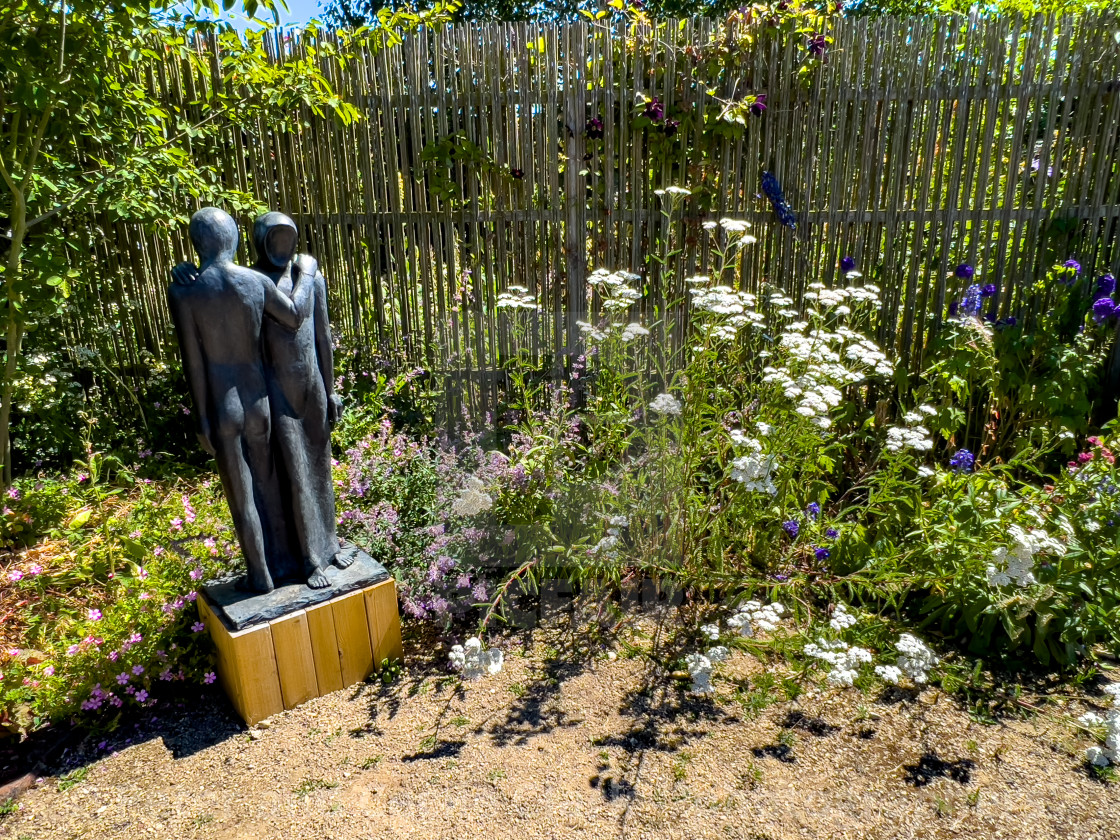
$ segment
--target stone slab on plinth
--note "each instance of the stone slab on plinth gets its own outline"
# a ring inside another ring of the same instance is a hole
[[[240,717],[250,726],[276,713],[364,680],[385,660],[394,661],[403,657],[395,583],[382,566],[360,550],[354,565],[342,570],[332,567],[328,574],[333,586],[315,591],[301,584],[282,587],[261,596],[235,590],[231,581],[203,586],[198,601],[199,612],[217,648],[218,678]]]

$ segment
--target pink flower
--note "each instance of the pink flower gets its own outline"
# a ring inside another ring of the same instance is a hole
[[[80,649],[78,644],[72,644],[67,650],[68,655],[72,656],[78,653]]]
[[[102,613],[98,608],[93,608],[88,611],[87,616],[88,620],[93,621],[98,621],[102,619]]]
[[[84,473],[80,473],[77,479],[78,483],[82,483],[88,480],[89,478],[88,474]]]
[[[205,673],[203,680],[204,684],[212,684],[216,679],[216,674],[212,671]]]
[[[130,678],[127,672],[122,672],[116,676],[116,680],[119,685],[125,685],[129,682]]]
[[[190,578],[195,581],[199,580],[203,576],[203,572],[201,568],[196,567],[196,568],[191,570],[190,574]]]
[[[176,517],[172,519],[170,524],[173,531],[181,531],[182,529],[183,521],[181,517]]]
[[[161,546],[156,546],[153,550],[153,554],[158,557],[164,553],[164,548]]]
[[[148,698],[148,694],[146,690],[142,689],[135,694],[135,698],[137,702],[141,703],[145,702]]]
[[[23,578],[24,576],[23,572],[19,570],[13,569],[8,573],[8,577],[11,582],[17,582]]]
[[[36,576],[42,573],[43,568],[39,563],[34,563],[28,568],[27,572],[28,576]]]
[[[143,592],[137,597],[141,600],[148,600],[151,598],[151,594],[147,592]]]
[[[136,664],[138,665],[133,666],[132,671],[134,675],[138,676],[144,673],[144,669],[142,665]]]
[[[197,592],[191,591],[186,595],[186,600],[190,602],[195,602],[197,597]]]
[[[123,702],[120,698],[113,694],[110,694],[108,699],[111,704],[115,707],[119,707],[123,705]]]
[[[138,575],[141,580],[146,580],[149,576],[149,574],[145,568],[141,567]]]
[[[119,657],[119,652],[115,650],[108,653],[108,657],[111,662],[116,662]]]
[[[10,657],[16,657],[20,655],[21,651],[17,648],[12,648],[7,651]]]
[[[191,626],[191,630],[195,633],[199,633],[205,631],[205,625],[201,622],[196,622]]]
[[[15,487],[11,487],[7,492],[8,497],[14,500],[17,500],[21,498],[21,494],[19,490]]]
[[[55,672],[55,669],[53,665],[49,665],[45,667],[43,672],[45,676],[53,676]]]

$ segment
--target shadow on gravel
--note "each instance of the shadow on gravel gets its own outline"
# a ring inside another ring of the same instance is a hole
[[[780,727],[786,729],[796,729],[804,731],[817,737],[827,737],[839,731],[840,727],[830,724],[821,717],[810,717],[800,711],[790,711],[780,723]]]
[[[959,759],[955,761],[945,761],[938,756],[935,751],[930,750],[923,754],[915,764],[904,765],[905,774],[904,781],[916,787],[924,787],[939,778],[949,778],[963,785],[969,784],[972,777],[972,771],[976,768],[975,762],[969,759]]]
[[[160,739],[175,759],[188,757],[246,731],[244,726],[220,690],[207,688],[173,701],[162,699],[139,719],[126,719],[112,732],[65,726],[41,730],[17,745],[0,742],[0,787],[27,774],[34,776],[59,776],[82,768],[114,752],[136,744]]]
[[[752,748],[752,754],[757,758],[773,758],[784,763],[791,764],[796,763],[796,759],[790,746],[783,744],[774,744],[761,747]]]
[[[467,742],[460,740],[446,741],[439,743],[430,749],[402,756],[401,761],[406,763],[457,757],[465,746]]]

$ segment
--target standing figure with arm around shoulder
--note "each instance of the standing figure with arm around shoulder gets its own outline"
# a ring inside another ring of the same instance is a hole
[[[261,273],[233,264],[239,235],[235,221],[224,211],[211,207],[196,212],[190,221],[190,238],[201,260],[198,268],[184,263],[174,269],[167,294],[197,418],[199,440],[205,450],[214,456],[249,573],[243,585],[255,592],[270,592],[283,572],[283,561],[289,551],[273,537],[284,516],[271,445],[272,425],[264,363],[261,350],[261,330],[266,314],[290,331],[297,330],[309,316],[315,303],[311,288],[297,289],[294,298],[281,294],[274,284]]]
[[[257,258],[253,268],[268,276],[285,296],[306,283],[313,291],[312,315],[293,332],[281,323],[266,319],[262,329],[263,348],[273,426],[274,451],[281,482],[288,503],[294,550],[301,559],[308,586],[319,589],[330,584],[324,572],[330,564],[345,568],[353,562],[352,554],[339,548],[332,471],[331,430],[341,417],[342,403],[334,391],[333,348],[327,307],[326,284],[314,258],[296,253],[299,233],[293,220],[280,212],[268,212],[257,219],[252,232]]]

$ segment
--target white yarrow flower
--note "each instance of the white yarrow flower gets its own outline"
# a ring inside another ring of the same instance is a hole
[[[649,406],[649,410],[657,414],[674,415],[672,416],[680,415],[682,408],[680,402],[670,394],[666,393],[662,393],[653,400]]]

